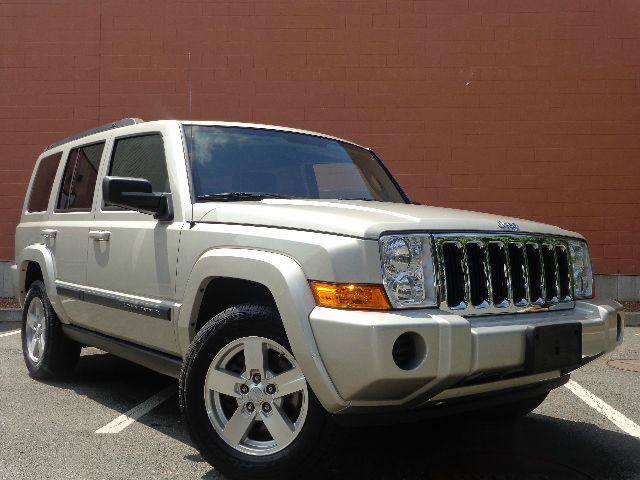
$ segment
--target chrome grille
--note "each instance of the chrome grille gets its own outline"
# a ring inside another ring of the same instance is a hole
[[[439,282],[440,308],[464,315],[473,315],[532,311],[544,308],[554,309],[571,308],[574,301],[571,266],[567,242],[563,239],[554,237],[519,235],[434,234]]]

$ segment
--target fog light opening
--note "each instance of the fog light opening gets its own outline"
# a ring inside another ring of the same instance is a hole
[[[392,354],[394,362],[400,369],[408,371],[413,370],[422,364],[426,356],[426,345],[424,339],[418,334],[414,332],[405,332],[397,338],[393,345]]]

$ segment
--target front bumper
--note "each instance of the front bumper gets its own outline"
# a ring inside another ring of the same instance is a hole
[[[559,370],[529,376],[524,373],[525,351],[525,332],[529,326],[574,322],[579,321],[582,325],[582,352],[584,361],[614,349],[623,339],[623,309],[617,302],[602,298],[590,300],[577,301],[574,309],[566,310],[474,317],[464,317],[434,309],[424,309],[384,312],[350,311],[317,307],[310,313],[310,322],[322,360],[333,383],[341,397],[349,403],[349,407],[339,413],[356,413],[366,411],[373,407],[393,407],[416,408],[434,401],[503,390],[551,380],[567,373]],[[424,344],[414,365],[405,370],[398,367],[392,357],[393,346],[399,336],[408,332]]]

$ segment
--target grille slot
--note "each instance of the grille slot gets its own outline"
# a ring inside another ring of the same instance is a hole
[[[466,308],[466,300],[467,296],[465,287],[466,283],[464,260],[464,253],[461,242],[445,242],[442,246],[442,254],[443,254],[447,296],[447,304],[450,309],[462,309]]]
[[[536,237],[517,234],[485,236],[469,234],[436,234],[435,238],[439,269],[441,308],[471,315],[525,311],[543,308],[569,308],[573,307],[573,295],[572,278],[567,244],[565,240],[549,237]]]
[[[556,254],[558,269],[557,273],[558,277],[559,297],[560,301],[571,301],[571,275],[569,267],[569,261],[567,248],[563,245],[556,245]]]
[[[544,302],[544,292],[542,262],[539,245],[532,243],[526,243],[526,254],[529,277],[529,299],[532,304],[542,305]]]
[[[483,243],[470,241],[466,245],[466,249],[469,272],[469,283],[470,289],[471,305],[476,308],[487,308],[489,305],[489,284],[488,280],[485,248]]]
[[[492,298],[494,306],[501,308],[509,305],[509,289],[507,259],[504,242],[499,242],[493,241],[488,243],[489,263],[489,267],[491,274]]]
[[[518,243],[510,242],[509,245],[509,259],[511,278],[513,303],[518,306],[523,306],[528,304],[528,293],[526,260],[523,245]]]
[[[554,246],[546,243],[542,245],[542,253],[544,272],[544,282],[546,290],[545,295],[545,300],[549,302],[558,302],[557,268],[556,264],[555,251]]]

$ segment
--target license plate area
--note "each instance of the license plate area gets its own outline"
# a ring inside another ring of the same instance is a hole
[[[526,334],[525,369],[528,373],[537,373],[578,366],[582,359],[582,323],[576,322],[553,325],[528,326]]]

